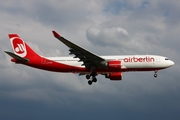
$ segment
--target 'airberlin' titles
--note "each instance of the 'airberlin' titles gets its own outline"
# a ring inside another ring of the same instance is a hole
[[[154,62],[155,60],[155,58],[147,56],[145,57],[138,57],[140,58],[136,57],[132,57],[124,58],[124,62]]]

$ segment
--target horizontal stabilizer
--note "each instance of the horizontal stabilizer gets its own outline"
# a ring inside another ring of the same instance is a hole
[[[28,62],[29,60],[25,58],[23,58],[13,53],[7,51],[3,51],[13,58],[19,61],[24,62]]]

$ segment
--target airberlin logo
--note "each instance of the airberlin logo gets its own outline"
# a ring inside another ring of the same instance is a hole
[[[18,55],[22,57],[25,57],[27,53],[26,50],[25,44],[20,38],[14,37],[16,38],[12,38],[12,43],[14,50],[14,52]]]
[[[127,62],[125,63],[130,62],[154,62],[156,60],[152,57],[147,56],[145,57],[132,57],[124,58],[124,62]]]
[[[21,54],[25,52],[25,48],[24,48],[23,44],[17,44],[17,47],[15,47],[15,52],[19,54]]]

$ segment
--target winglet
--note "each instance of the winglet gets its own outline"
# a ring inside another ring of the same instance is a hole
[[[61,37],[56,31],[52,31],[52,32],[55,38],[56,37],[57,39],[57,37]]]

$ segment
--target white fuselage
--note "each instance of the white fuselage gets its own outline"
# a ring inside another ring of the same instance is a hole
[[[127,69],[131,69],[131,68],[135,69],[144,68],[144,69],[149,68],[153,68],[162,69],[167,68],[173,65],[174,63],[174,62],[165,57],[161,56],[153,55],[124,55],[120,56],[99,56],[109,61],[110,60],[120,60],[122,65],[122,70],[123,68]],[[53,60],[53,61],[68,65],[73,66],[80,67],[84,67],[86,66],[82,66],[83,62],[78,62],[79,60],[78,58],[74,58],[70,56],[68,57],[47,57],[47,59]]]

